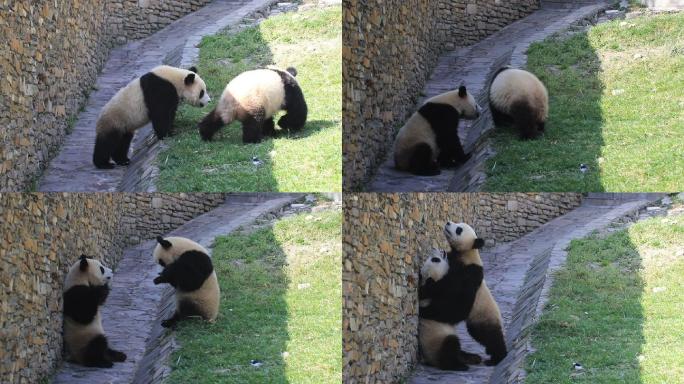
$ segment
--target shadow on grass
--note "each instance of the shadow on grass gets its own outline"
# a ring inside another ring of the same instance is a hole
[[[595,234],[585,239],[573,241],[570,246],[566,266],[556,274],[549,300],[542,316],[532,332],[532,345],[537,351],[527,357],[527,383],[605,383],[612,382],[643,383],[639,357],[647,341],[644,332],[645,315],[643,293],[646,286],[641,274],[643,267],[642,258],[626,230],[603,236]],[[574,369],[574,363],[582,364],[583,370]]]
[[[603,191],[599,169],[599,160],[604,142],[602,134],[603,118],[600,103],[604,87],[599,77],[600,61],[585,31],[568,37],[555,38],[532,44],[528,51],[528,70],[535,74],[547,87],[549,95],[549,115],[544,136],[536,140],[520,140],[517,131],[510,126],[497,127],[492,135],[497,154],[486,163],[487,180],[484,189],[490,191],[557,191],[594,192]],[[586,164],[590,170],[585,173],[580,172],[580,164]]]

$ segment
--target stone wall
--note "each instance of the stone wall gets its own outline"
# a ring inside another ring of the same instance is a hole
[[[0,187],[0,191],[18,191],[28,189],[57,150],[93,86],[98,73],[106,60],[110,49],[114,44],[145,36],[209,2],[209,0],[176,1],[170,0],[90,0],[54,1],[16,0],[0,2],[0,35],[4,37],[4,43],[0,45],[0,128]]]
[[[60,360],[62,353],[62,310],[61,297],[63,280],[68,269],[82,253],[92,256],[115,268],[125,247],[170,231],[186,221],[213,208],[223,201],[224,194],[160,194],[80,193],[58,194],[0,193],[0,282],[0,374],[3,383],[34,383],[48,375]]]
[[[359,189],[369,178],[392,144],[395,132],[413,110],[425,83],[440,54],[445,50],[472,44],[513,21],[528,14],[538,7],[539,0],[445,0],[433,1],[411,0],[393,0],[368,2],[360,0],[343,1],[343,118],[344,134],[343,139],[344,191]]]
[[[122,43],[144,37],[164,27],[180,17],[197,10],[212,0],[119,0],[107,3],[107,20],[108,34],[116,37],[116,43]]]
[[[580,194],[528,194],[518,193],[496,194],[471,193],[451,194],[432,193],[424,194],[355,194],[344,194],[343,278],[343,379],[345,383],[398,383],[413,367],[417,359],[417,332],[418,314],[417,295],[418,271],[422,255],[433,247],[448,248],[441,231],[446,220],[469,222],[482,238],[487,239],[487,246],[516,239],[546,222],[578,206],[581,200]]]
[[[108,53],[104,6],[105,0],[45,1],[19,0],[0,3],[0,31],[6,42],[0,45],[0,127],[0,187],[0,191],[16,191],[26,189],[56,151],[67,131],[69,119],[76,114],[90,90],[94,80]]]
[[[123,198],[123,210],[127,213],[122,219],[122,232],[125,237],[126,244],[133,245],[145,240],[154,238],[158,235],[164,235],[191,219],[216,207],[225,200],[225,194],[219,193],[181,193],[177,194],[161,193],[124,193]]]

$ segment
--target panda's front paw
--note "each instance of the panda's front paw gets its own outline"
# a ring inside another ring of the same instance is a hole
[[[122,159],[116,159],[115,162],[118,165],[122,166],[126,166],[130,164],[130,159],[126,158]]]
[[[161,275],[160,275],[156,277],[153,281],[154,284],[157,285],[164,282],[164,281]]]
[[[102,163],[96,164],[96,167],[99,169],[112,169],[116,166],[114,164],[110,162],[105,162],[107,163]]]

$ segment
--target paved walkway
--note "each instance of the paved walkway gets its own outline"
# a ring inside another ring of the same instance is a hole
[[[591,194],[578,208],[543,225],[536,230],[515,241],[503,244],[482,253],[486,281],[501,310],[505,325],[509,355],[495,369],[484,365],[472,366],[468,372],[450,372],[419,365],[409,383],[414,384],[453,383],[457,384],[512,383],[524,376],[522,365],[528,349],[528,327],[532,325],[542,310],[551,284],[551,274],[563,265],[567,254],[566,249],[571,240],[585,237],[595,230],[603,228],[618,219],[631,214],[636,214],[638,210],[658,199],[660,195],[640,194],[631,195]],[[460,324],[457,331],[464,350],[485,356],[484,349],[469,336],[464,325]]]
[[[125,250],[122,258],[116,268],[109,298],[102,309],[103,325],[111,347],[124,352],[129,356],[125,363],[117,363],[110,369],[88,368],[66,362],[52,381],[57,384],[128,383],[160,382],[170,370],[164,365],[175,347],[172,333],[160,326],[161,320],[170,317],[174,309],[173,290],[167,285],[154,285],[153,280],[159,272],[159,267],[153,262],[152,253],[157,241],[151,240]],[[240,226],[251,223],[260,215],[278,210],[301,196],[293,194],[237,194],[228,196],[222,205],[186,223],[167,235],[189,237],[211,250],[215,236],[228,234]]]
[[[391,152],[367,187],[367,191],[476,191],[484,181],[484,162],[495,153],[484,139],[494,126],[488,107],[487,88],[494,71],[504,65],[510,64],[515,67],[523,67],[527,64],[525,52],[532,42],[539,41],[580,21],[594,16],[607,6],[604,1],[591,1],[589,5],[581,1],[569,2],[555,1],[557,2],[543,2],[541,9],[522,19],[515,22],[476,44],[449,52],[441,56],[422,92],[425,96],[418,104],[428,98],[456,88],[463,83],[473,95],[477,95],[478,102],[486,110],[477,121],[460,121],[459,134],[466,153],[474,151],[472,158],[458,169],[443,170],[439,176],[418,176],[395,170],[393,156]]]
[[[138,131],[132,144],[131,166],[99,171],[92,163],[92,155],[95,139],[95,125],[101,109],[117,91],[133,79],[142,75],[154,67],[161,64],[188,67],[194,62],[198,54],[197,44],[203,36],[214,34],[227,26],[235,24],[249,14],[265,8],[278,0],[216,0],[201,9],[178,20],[161,30],[144,39],[128,43],[111,51],[109,59],[97,80],[96,90],[91,93],[84,110],[79,115],[72,133],[65,140],[58,154],[51,162],[39,183],[39,191],[150,191],[154,190],[153,179],[158,172],[154,164],[154,160],[162,144],[154,137],[150,124]]]

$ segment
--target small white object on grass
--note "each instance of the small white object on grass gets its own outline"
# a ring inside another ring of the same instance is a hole
[[[298,284],[298,289],[306,289],[311,287],[311,284],[309,283],[300,283],[302,284]]]
[[[252,161],[253,165],[258,166],[263,165],[263,163],[258,157],[254,156],[253,158],[252,156]]]
[[[261,361],[257,360],[251,360],[250,363],[253,367],[260,367],[264,364]]]
[[[582,165],[581,163],[579,169],[581,173],[586,173],[589,169],[589,168],[586,164],[582,163]]]
[[[576,371],[580,371],[584,370],[583,366],[579,363],[575,362],[573,366]]]

